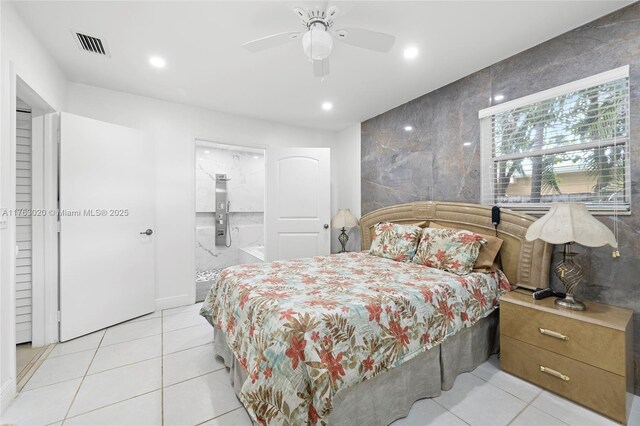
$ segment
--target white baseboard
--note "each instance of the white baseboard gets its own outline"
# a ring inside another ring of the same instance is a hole
[[[11,402],[12,402],[16,395],[16,385],[15,378],[11,378],[4,383],[0,391],[0,412],[4,412],[8,407]]]
[[[195,295],[185,294],[181,295],[164,298],[156,299],[155,298],[156,310],[162,310],[177,307],[189,305],[195,303]]]

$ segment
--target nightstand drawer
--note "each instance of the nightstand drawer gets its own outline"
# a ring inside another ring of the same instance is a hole
[[[624,377],[540,348],[506,336],[502,335],[501,340],[501,368],[505,371],[515,375],[591,408],[622,423],[626,423],[626,383]]]
[[[575,359],[621,376],[625,376],[625,332],[547,312],[539,309],[535,309],[512,303],[502,303],[500,307],[500,320],[501,334],[543,349]]]

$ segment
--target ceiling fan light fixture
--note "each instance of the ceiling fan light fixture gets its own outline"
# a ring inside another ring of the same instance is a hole
[[[322,60],[327,58],[331,54],[333,45],[333,37],[323,28],[312,28],[304,34],[302,38],[302,44],[304,52],[311,60]]]

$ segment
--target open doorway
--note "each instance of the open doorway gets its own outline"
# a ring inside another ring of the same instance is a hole
[[[28,214],[33,204],[32,119],[32,111],[31,106],[21,99],[17,97],[16,102],[16,236],[15,300],[16,342],[16,377],[18,384],[29,370],[35,364],[45,351],[46,346],[32,346],[33,322],[33,246],[33,224],[32,215]]]
[[[57,309],[57,153],[57,118],[52,107],[48,104],[20,78],[16,75],[15,120],[15,211],[15,263],[14,274],[15,282],[14,301],[15,305],[16,383],[19,390],[39,364],[49,344],[55,342],[58,336],[56,319]]]
[[[207,292],[222,269],[236,264],[263,262],[264,258],[265,149],[215,143],[197,140],[195,149],[196,227],[195,251],[196,265],[196,301],[203,301]]]

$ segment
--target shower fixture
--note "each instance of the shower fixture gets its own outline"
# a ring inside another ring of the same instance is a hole
[[[227,200],[227,182],[230,180],[226,174],[215,174],[215,180],[216,184],[215,189],[216,204],[215,219],[215,245],[230,247],[232,243],[230,232],[229,215],[230,205],[230,201]]]

